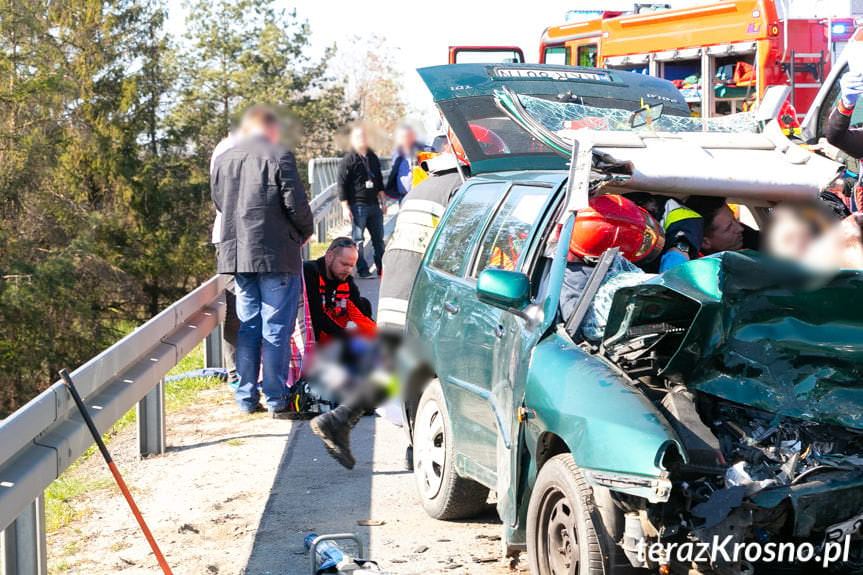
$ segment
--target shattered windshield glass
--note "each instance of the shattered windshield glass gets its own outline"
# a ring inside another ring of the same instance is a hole
[[[630,122],[633,110],[605,107],[597,107],[574,103],[554,101],[521,94],[517,97],[527,113],[549,130],[563,136],[567,131],[587,128],[597,130],[628,131],[685,132],[698,132],[704,130],[703,119],[689,116],[674,115],[666,113],[644,125],[633,128]],[[717,132],[756,132],[758,127],[753,113],[747,112],[733,115],[708,119],[707,130]]]

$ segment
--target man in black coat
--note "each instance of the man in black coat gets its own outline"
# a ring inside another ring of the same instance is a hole
[[[363,242],[365,230],[369,230],[374,250],[374,259],[378,274],[381,275],[384,249],[384,229],[383,218],[386,212],[386,195],[379,157],[369,148],[364,128],[355,126],[351,131],[350,138],[352,150],[342,158],[339,168],[337,182],[344,217],[352,222],[352,238],[357,244],[359,255],[357,264],[358,276],[365,278],[370,276],[369,266],[363,255]]]
[[[236,353],[238,380],[235,396],[241,410],[250,414],[259,410],[258,374],[263,361],[263,388],[268,410],[277,418],[287,417],[287,387],[290,357],[290,342],[299,303],[302,263],[300,249],[313,232],[313,218],[304,189],[298,175],[294,157],[279,146],[280,124],[273,110],[255,105],[244,114],[243,122],[244,138],[216,159],[211,176],[211,195],[223,218],[219,240],[218,272],[235,276],[237,315],[240,321]]]

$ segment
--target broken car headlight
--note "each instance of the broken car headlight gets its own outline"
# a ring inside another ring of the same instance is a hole
[[[670,496],[672,487],[671,481],[664,477],[649,477],[640,475],[600,470],[582,469],[583,473],[588,483],[597,486],[643,498],[652,503],[667,502]]]

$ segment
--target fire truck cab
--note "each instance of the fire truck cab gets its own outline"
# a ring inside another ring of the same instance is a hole
[[[748,110],[762,98],[768,87],[775,85],[790,85],[790,101],[801,116],[808,110],[831,67],[831,50],[836,41],[845,41],[853,30],[853,24],[842,22],[842,35],[834,37],[833,32],[839,29],[826,20],[787,19],[782,13],[781,3],[773,0],[727,0],[687,8],[628,13],[607,12],[595,17],[551,27],[544,31],[540,47],[540,62],[611,68],[638,72],[670,80],[682,91],[694,114],[710,117]]]

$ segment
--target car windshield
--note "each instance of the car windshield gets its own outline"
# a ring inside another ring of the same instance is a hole
[[[631,106],[604,106],[600,107],[583,103],[556,101],[520,94],[518,99],[525,111],[546,129],[565,138],[569,131],[587,128],[598,130],[626,131],[685,132],[696,132],[704,130],[703,119],[680,114],[678,110],[665,110],[657,117],[650,113],[652,120],[634,126],[631,121],[634,111]],[[758,127],[753,113],[748,112],[708,119],[707,130],[715,132],[756,132]]]

